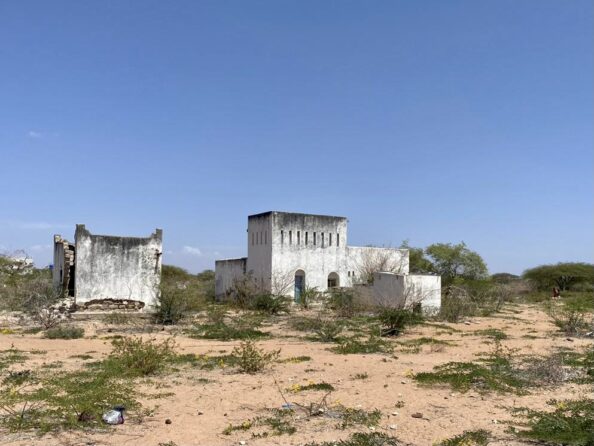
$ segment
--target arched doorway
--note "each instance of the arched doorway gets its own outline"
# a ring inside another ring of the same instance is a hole
[[[329,274],[328,278],[327,285],[329,289],[332,288],[339,287],[340,285],[339,275],[337,273],[333,272]]]
[[[305,272],[302,270],[297,270],[295,274],[294,297],[295,302],[298,303],[300,302],[302,292],[305,290]]]

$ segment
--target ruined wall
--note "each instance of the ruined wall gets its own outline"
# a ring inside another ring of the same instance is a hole
[[[240,258],[236,259],[217,260],[215,263],[215,296],[218,298],[223,298],[232,287],[236,279],[241,279],[246,272],[246,268],[247,258]]]
[[[54,235],[54,249],[52,277],[53,281],[53,285],[56,290],[66,296],[74,296],[74,286],[75,274],[74,270],[75,260],[75,255],[74,246],[64,239],[59,235]]]
[[[127,301],[124,305],[130,306],[129,301],[141,302],[141,305],[132,304],[131,307],[137,308],[140,306],[147,310],[155,304],[158,296],[161,273],[162,232],[159,228],[149,237],[145,238],[108,236],[91,234],[83,225],[77,225],[75,236],[75,248],[76,252],[75,269],[76,276],[75,287],[75,297],[77,306],[82,306],[95,302],[99,303],[105,299]]]
[[[374,303],[378,305],[392,307],[401,307],[405,306],[410,307],[416,303],[420,303],[424,309],[439,309],[441,305],[441,277],[429,275],[410,275],[396,274],[385,272],[379,272],[374,274],[374,280],[371,289],[373,296]]]

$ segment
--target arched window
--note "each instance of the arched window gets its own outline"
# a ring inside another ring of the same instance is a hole
[[[333,272],[329,274],[327,284],[328,284],[328,288],[332,288],[339,287],[340,285],[339,276],[337,273]]]

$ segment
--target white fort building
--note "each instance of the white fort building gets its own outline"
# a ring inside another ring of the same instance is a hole
[[[221,298],[227,295],[238,280],[249,277],[264,291],[291,296],[297,301],[306,287],[324,291],[336,287],[351,287],[364,284],[379,303],[398,306],[404,302],[421,301],[423,307],[439,307],[441,302],[441,280],[439,276],[409,274],[409,253],[407,249],[348,246],[347,218],[341,217],[270,211],[248,217],[247,237],[248,257],[216,261],[216,296]]]

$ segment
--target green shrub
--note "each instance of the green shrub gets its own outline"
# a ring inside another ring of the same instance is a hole
[[[233,349],[231,355],[240,372],[245,373],[253,374],[261,371],[273,362],[277,360],[281,351],[279,350],[268,352],[258,348],[254,342],[250,340],[241,342],[240,346]]]
[[[299,316],[293,316],[288,322],[289,327],[294,330],[301,331],[314,331],[320,328],[324,321],[320,318],[311,318]]]
[[[153,315],[156,323],[167,325],[174,325],[178,323],[188,315],[193,310],[197,310],[196,302],[191,290],[185,288],[181,288],[181,285],[176,285],[170,286],[162,285],[160,294],[155,307],[155,311]]]
[[[330,290],[330,296],[327,302],[327,306],[335,312],[340,317],[348,318],[354,316],[361,309],[355,292],[351,289],[337,288]]]
[[[124,405],[128,410],[137,408],[139,404],[134,398],[134,390],[130,382],[122,380],[103,370],[67,372],[55,374],[41,380],[32,375],[27,382],[11,383],[0,388],[0,423],[10,431],[17,431],[33,429],[44,432],[101,425],[101,414],[119,404]]]
[[[282,313],[288,313],[290,300],[285,296],[269,294],[260,294],[254,297],[250,305],[252,309],[268,314],[272,315],[276,315]]]
[[[349,428],[354,426],[361,425],[369,427],[378,425],[381,418],[381,412],[377,409],[369,412],[362,409],[344,408],[341,415],[341,422],[337,427],[341,429]]]
[[[553,319],[555,325],[568,336],[576,336],[589,328],[585,318],[585,312],[580,309],[565,309],[559,312],[551,312],[551,316]]]
[[[423,320],[422,316],[409,310],[396,308],[382,308],[379,313],[379,319],[382,325],[381,334],[383,336],[397,336],[408,326],[420,324]]]
[[[488,337],[492,339],[501,340],[507,339],[508,337],[506,333],[501,330],[492,328],[491,329],[487,329],[479,330],[475,331],[474,334]]]
[[[224,341],[237,340],[255,339],[268,337],[269,334],[253,328],[235,323],[227,324],[223,322],[206,324],[195,326],[189,333],[190,337],[194,338],[211,339]]]
[[[513,366],[511,353],[503,353],[500,345],[496,344],[496,350],[478,362],[451,362],[436,366],[433,372],[423,372],[415,375],[414,379],[422,385],[448,385],[453,389],[464,393],[472,389],[482,393],[493,391],[501,393],[525,394],[525,390],[531,383],[522,377],[519,369]]]
[[[50,339],[76,339],[84,337],[84,329],[82,328],[65,325],[59,325],[59,326],[48,329],[44,332],[44,337]]]
[[[489,443],[490,432],[485,430],[479,429],[481,430],[469,431],[464,431],[463,433],[448,439],[439,442],[434,446],[487,446]]]
[[[336,342],[339,338],[339,336],[343,329],[343,325],[338,322],[327,320],[320,320],[319,328],[315,329],[316,339],[321,342]]]
[[[175,360],[175,342],[171,337],[159,342],[155,339],[144,340],[140,337],[127,337],[119,339],[112,340],[113,350],[105,362],[105,366],[109,369],[113,370],[115,374],[119,374],[124,376],[135,377],[153,375],[163,370],[167,365]]]
[[[320,299],[320,293],[316,287],[308,287],[306,286],[304,290],[300,294],[298,303],[302,308],[306,309],[310,308],[311,304],[316,301]]]
[[[552,412],[539,411],[523,408],[513,410],[515,415],[523,416],[527,420],[526,429],[522,430],[511,429],[517,436],[550,444],[556,444],[576,446],[594,446],[594,399],[582,399],[580,400],[551,400],[547,403],[555,408]]]
[[[357,432],[351,435],[348,439],[337,441],[319,443],[315,442],[306,444],[305,446],[400,446],[404,444],[394,437],[391,437],[385,434],[376,432],[370,433]]]
[[[332,351],[339,354],[359,354],[382,353],[390,353],[394,350],[391,344],[375,336],[371,336],[365,341],[361,340],[358,338],[354,337],[342,340],[340,342],[337,346],[330,349]]]

